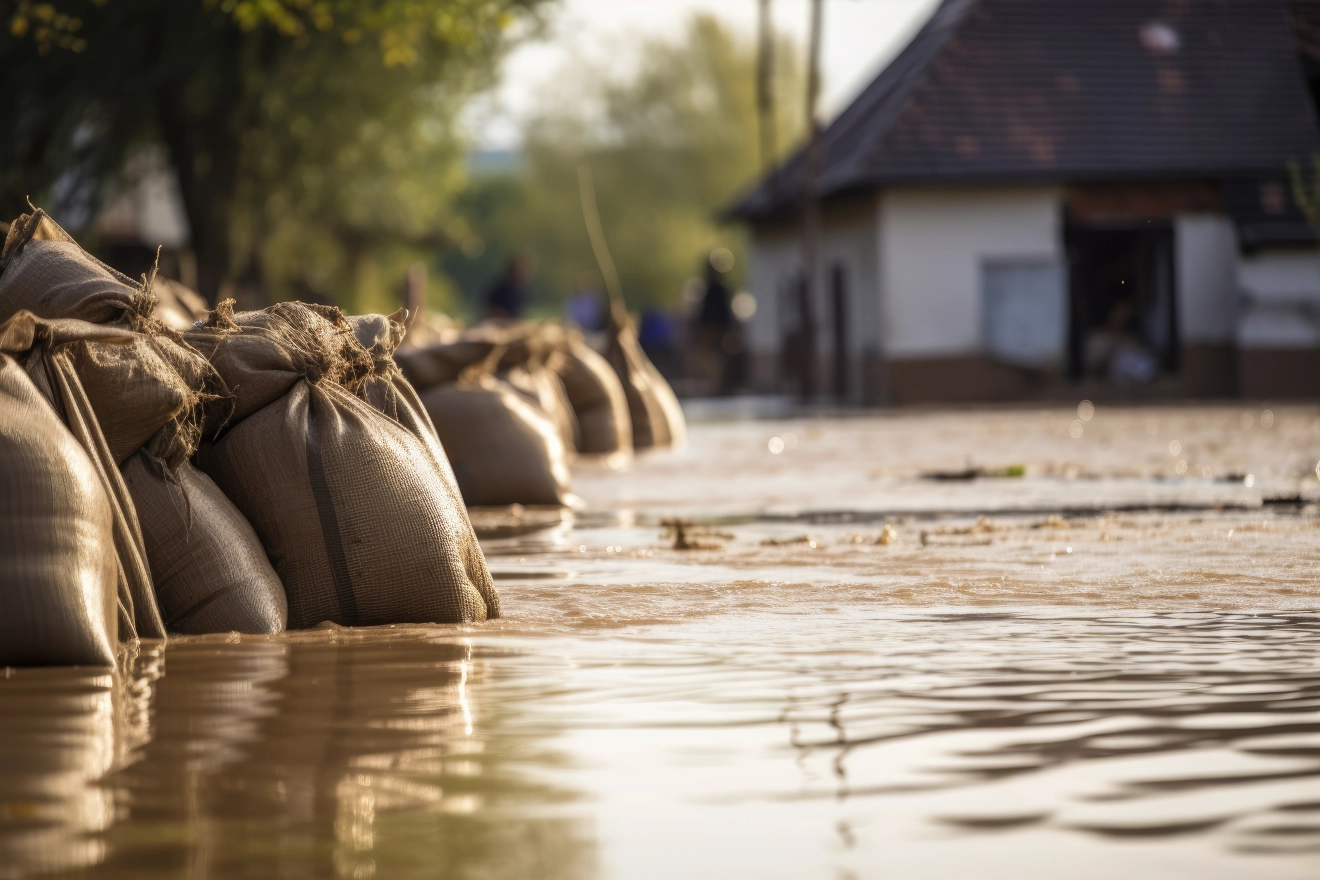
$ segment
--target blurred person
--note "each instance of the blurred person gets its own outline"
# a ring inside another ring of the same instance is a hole
[[[1156,359],[1141,342],[1135,328],[1135,311],[1130,300],[1121,300],[1111,309],[1103,328],[1093,331],[1086,340],[1085,355],[1087,374],[1097,378],[1105,378],[1122,385],[1145,384],[1154,379],[1158,370]]]
[[[584,277],[565,303],[565,318],[567,322],[575,325],[587,333],[599,332],[606,328],[607,310],[602,293]]]
[[[674,377],[678,371],[677,329],[674,320],[667,314],[650,305],[642,309],[638,330],[638,340],[643,350],[663,376],[669,378]]]
[[[484,297],[486,318],[498,320],[514,320],[521,317],[526,308],[528,296],[526,286],[532,272],[532,263],[530,257],[519,253],[510,260],[504,272],[488,289]]]
[[[725,280],[733,259],[726,249],[718,249],[711,254],[705,269],[704,291],[695,316],[694,341],[694,354],[702,372],[715,386],[715,392],[722,395],[732,393],[741,382],[745,358],[741,324],[737,319],[732,308],[732,294]]]

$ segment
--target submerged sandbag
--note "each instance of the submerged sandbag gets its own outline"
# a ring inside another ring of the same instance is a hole
[[[0,666],[53,665],[74,664],[108,666],[115,663],[120,578],[112,507],[94,463],[17,361],[3,351],[21,351],[32,347],[31,317],[23,316],[0,326]]]
[[[287,591],[289,628],[306,628],[328,620],[346,626],[412,622],[464,622],[498,617],[500,603],[465,511],[456,502],[438,448],[354,395],[375,366],[337,309],[285,302],[259,312],[234,314],[226,302],[187,338],[205,352],[238,399],[235,417],[219,436],[202,443],[196,461],[252,524]]]
[[[285,590],[251,525],[212,480],[186,460],[173,465],[164,457],[144,448],[123,464],[122,471],[139,518],[155,591],[166,627],[171,632],[189,634],[228,632],[271,634],[283,632],[288,617]]]
[[[672,389],[643,351],[631,320],[613,321],[605,354],[621,381],[626,395],[630,414],[634,449],[682,447],[686,437],[685,419],[678,401]]]
[[[568,503],[569,479],[563,445],[554,426],[546,416],[505,383],[488,375],[473,380],[437,386],[419,394],[452,464],[464,501],[470,506],[521,504],[562,505]]]
[[[622,452],[630,453],[633,447],[632,429],[627,397],[618,376],[605,358],[586,345],[578,333],[567,334],[560,356],[553,363],[578,424],[578,452],[587,455],[610,455]]]
[[[26,351],[23,362],[25,371],[91,460],[111,506],[115,548],[119,574],[120,640],[131,640],[139,637],[164,638],[165,630],[154,595],[141,532],[133,504],[75,368],[72,352],[83,342],[128,344],[133,338],[131,332],[118,327],[92,324],[73,320],[43,320],[21,311],[7,322],[0,337],[7,352]]]

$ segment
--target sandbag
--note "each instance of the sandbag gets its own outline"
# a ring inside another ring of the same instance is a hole
[[[39,208],[20,217],[11,224],[0,258],[0,322],[23,310],[29,311],[38,317],[75,319],[97,324],[126,322],[127,314],[136,311],[135,299],[144,292],[144,286],[94,258]]]
[[[568,503],[569,477],[562,443],[555,428],[547,417],[501,380],[487,375],[471,381],[439,386],[421,392],[420,397],[447,453],[464,500],[470,506],[521,504],[562,505]]]
[[[76,319],[133,330],[136,335],[128,345],[84,341],[70,348],[75,369],[117,465],[122,462],[165,425],[174,421],[176,430],[191,431],[203,400],[224,397],[209,385],[212,374],[205,360],[167,327],[151,317],[157,302],[149,279],[136,283],[90,256],[40,209],[13,222],[0,259],[0,321],[23,309],[45,319]]]
[[[16,360],[0,352],[0,666],[57,665],[114,665],[120,576],[111,503],[92,460]],[[14,321],[0,327],[0,351],[26,350],[34,340],[16,340]],[[30,316],[18,316],[18,322],[27,321],[31,329]]]
[[[405,377],[419,392],[436,386],[454,382],[465,369],[483,361],[500,345],[491,339],[461,339],[453,342],[441,343],[395,352],[394,359]]]
[[[553,363],[578,424],[578,452],[587,455],[609,455],[632,451],[633,446],[632,429],[627,397],[618,376],[605,358],[586,345],[579,334],[569,334],[558,357]]]
[[[71,353],[81,342],[128,343],[134,336],[122,328],[66,319],[45,321],[22,311],[0,326],[0,351],[25,352],[23,366],[34,385],[47,400],[90,459],[111,506],[115,549],[119,575],[120,640],[129,641],[142,637],[164,639],[165,631],[154,595],[136,511],[76,371]]]
[[[236,410],[246,414],[203,443],[196,461],[252,524],[287,591],[289,628],[306,628],[327,620],[347,626],[410,622],[466,622],[499,616],[498,596],[465,512],[456,504],[433,446],[354,395],[373,370],[372,362],[337,309],[285,302],[259,312],[233,314],[231,303],[216,309],[204,326],[189,332],[237,396]]]
[[[552,423],[566,451],[577,451],[579,440],[579,425],[562,383],[556,371],[538,358],[496,374],[542,412]]]
[[[678,401],[672,389],[643,351],[631,320],[616,321],[612,324],[605,355],[617,374],[623,386],[628,404],[635,449],[682,447],[686,437],[685,419]]]
[[[287,603],[283,586],[251,525],[209,477],[186,460],[174,467],[145,448],[125,461],[122,471],[139,518],[157,600],[167,629],[173,633],[196,634],[227,632],[274,634],[284,631],[287,619]]]
[[[355,389],[374,369],[371,357],[356,341],[351,330],[336,307],[293,302],[276,304],[262,311],[234,313],[234,300],[226,300],[183,336],[184,341],[201,353],[218,373],[233,402],[222,423],[208,416],[204,435],[217,436],[227,424],[237,424],[285,394],[304,377],[314,384],[324,381]]]
[[[402,309],[391,316],[373,314],[345,317],[358,344],[371,358],[372,366],[371,373],[360,381],[357,390],[358,396],[378,411],[403,425],[421,438],[437,436],[419,401],[416,392],[394,361],[394,355],[406,334],[407,311]],[[443,453],[440,458],[445,461]]]

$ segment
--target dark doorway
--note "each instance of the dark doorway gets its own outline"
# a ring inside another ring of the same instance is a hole
[[[1178,322],[1175,293],[1173,228],[1167,220],[1117,227],[1069,224],[1064,232],[1069,264],[1070,306],[1068,344],[1068,374],[1072,380],[1099,379],[1124,384],[1144,384],[1163,374],[1176,373],[1179,367]]]
[[[831,290],[833,325],[833,389],[835,397],[840,400],[846,399],[849,393],[848,346],[848,301],[846,281],[846,268],[841,264],[834,264],[831,275]]]

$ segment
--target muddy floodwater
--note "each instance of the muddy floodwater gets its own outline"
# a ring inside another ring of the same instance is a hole
[[[329,628],[274,638],[204,637],[141,645],[122,677],[65,670],[8,670],[0,681],[0,877],[177,878],[1175,878],[1320,878],[1320,409],[1240,407],[910,413],[837,419],[719,420],[694,411],[688,450],[642,457],[627,470],[582,463],[573,486],[586,505],[571,516],[533,509],[475,514],[508,616],[474,627]]]

